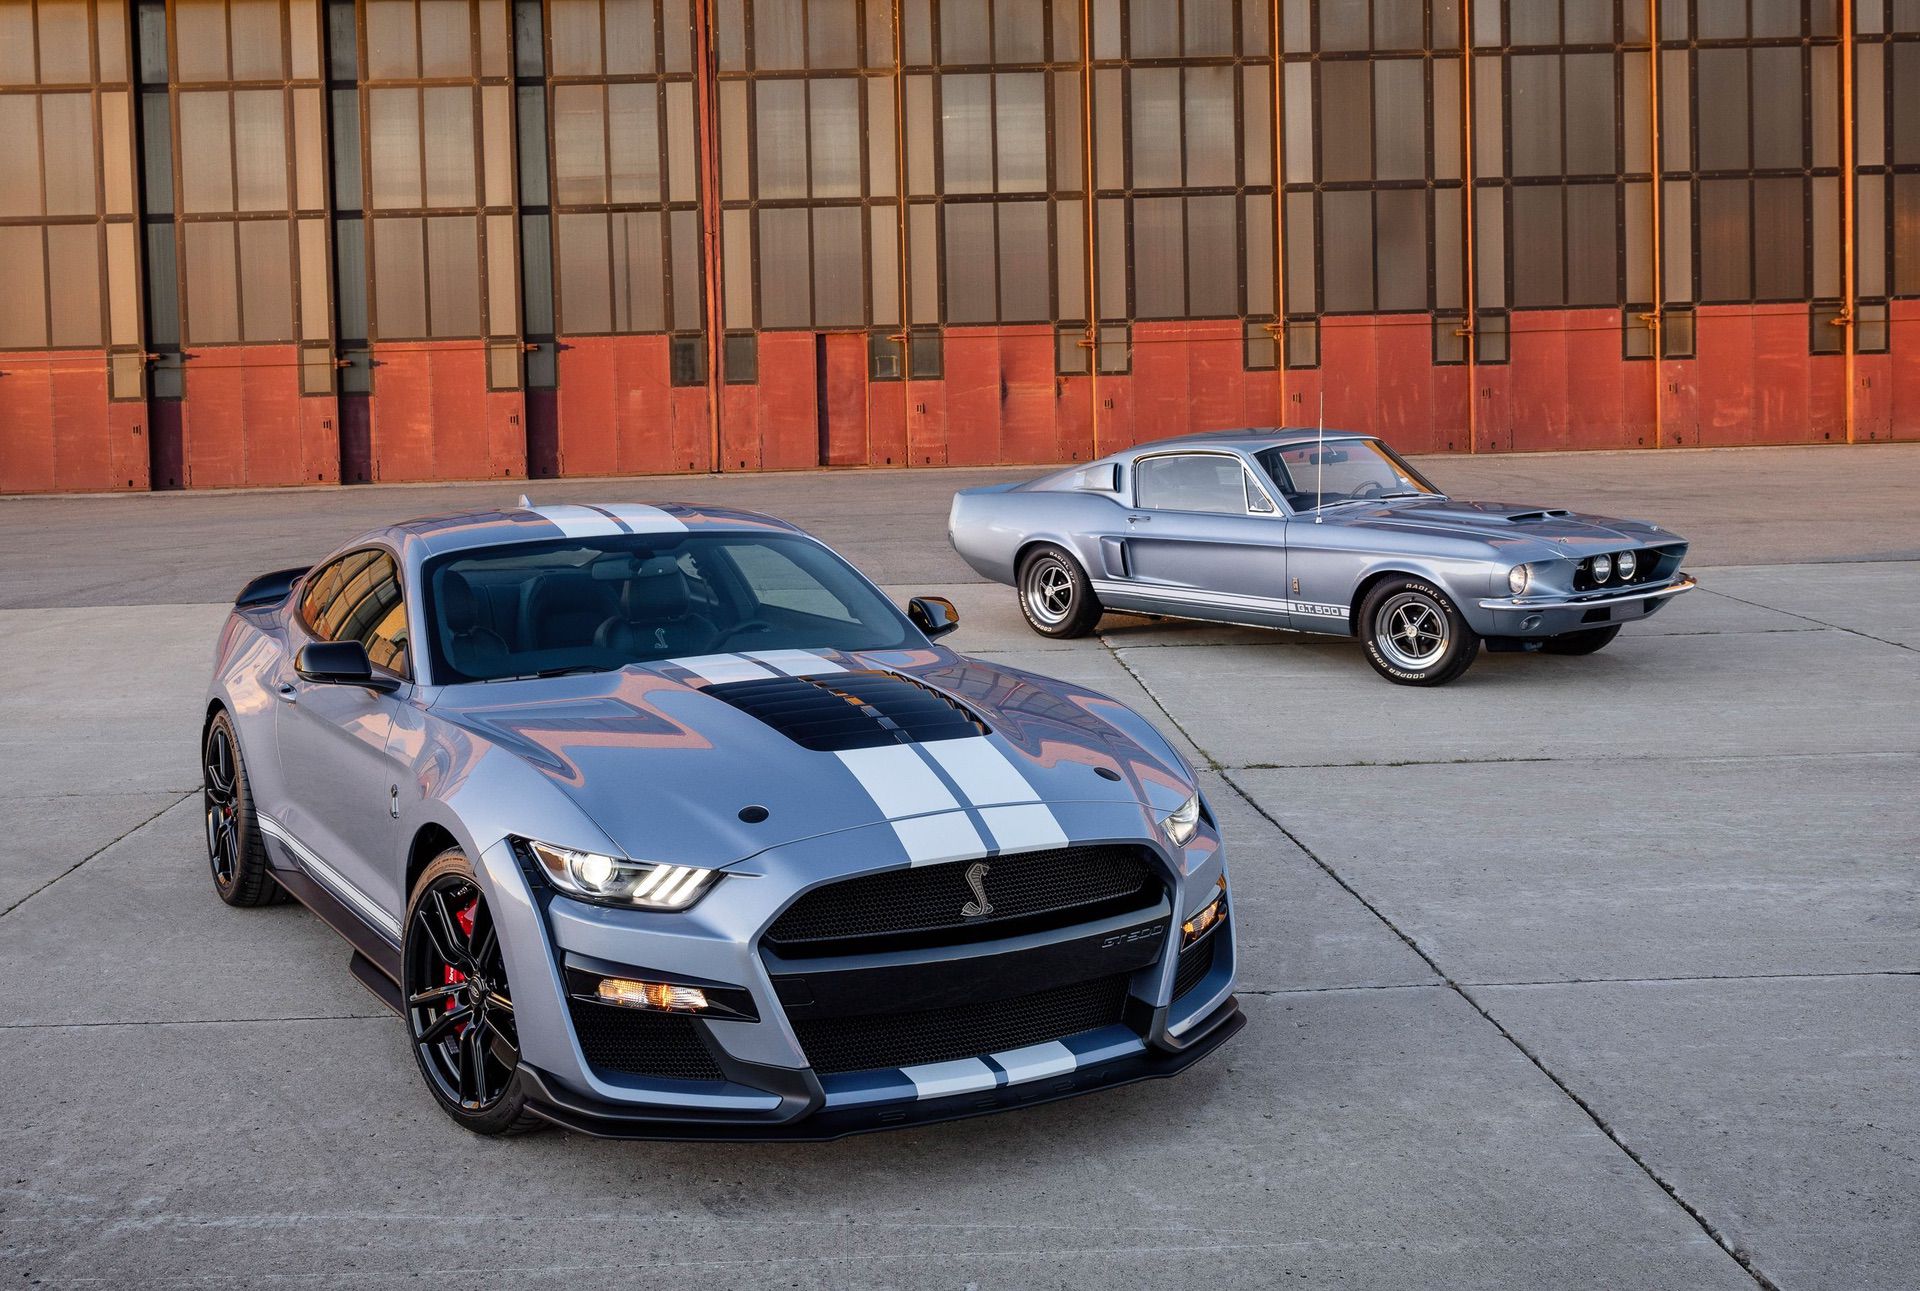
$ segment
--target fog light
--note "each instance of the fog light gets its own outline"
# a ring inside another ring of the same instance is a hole
[[[708,1009],[709,1003],[705,992],[695,987],[620,978],[603,978],[597,983],[596,994],[601,1001],[619,1006],[673,1012],[702,1012]]]
[[[1637,558],[1633,551],[1620,552],[1615,559],[1615,564],[1619,577],[1623,580],[1629,580],[1633,578],[1637,567]]]
[[[1606,555],[1600,555],[1592,558],[1590,564],[1591,575],[1596,583],[1605,583],[1610,579],[1613,567],[1610,557]]]
[[[1226,901],[1226,882],[1223,874],[1217,881],[1215,895],[1203,908],[1185,921],[1182,927],[1182,949],[1195,943],[1213,929],[1225,921],[1227,912]]]

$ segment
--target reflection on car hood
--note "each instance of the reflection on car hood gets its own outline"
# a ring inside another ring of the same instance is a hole
[[[701,660],[708,677],[669,662],[631,665],[617,672],[451,687],[434,703],[433,714],[516,756],[556,785],[631,857],[720,866],[783,843],[928,811],[910,792],[876,794],[839,753],[807,748],[755,714],[704,691],[742,673],[776,676],[785,671],[738,655]],[[1025,800],[1148,803],[1169,812],[1195,790],[1190,773],[1149,723],[1117,702],[1081,688],[933,648],[858,654],[781,652],[787,670],[806,672],[812,667],[883,671],[914,680],[963,706],[987,731],[943,743],[972,745],[969,755],[999,754],[1019,779],[976,782],[975,795],[956,794],[959,807]],[[746,824],[738,814],[750,804],[768,809],[765,821]],[[817,676],[831,686],[834,672]]]
[[[1660,541],[1673,541],[1676,535],[1646,522],[1582,514],[1555,508],[1436,498],[1395,500],[1376,505],[1345,507],[1330,517],[1346,525],[1405,531],[1443,531],[1460,535],[1506,540],[1530,538],[1578,550],[1600,550]]]

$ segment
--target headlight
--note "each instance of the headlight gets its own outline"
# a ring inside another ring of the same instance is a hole
[[[1510,569],[1508,579],[1510,591],[1515,596],[1519,596],[1525,593],[1530,585],[1531,579],[1531,567],[1525,564],[1521,564]]]
[[[1200,799],[1197,792],[1175,811],[1161,820],[1159,824],[1169,841],[1178,846],[1184,846],[1196,833],[1200,815]]]
[[[1637,557],[1633,551],[1620,552],[1615,559],[1615,563],[1619,577],[1623,580],[1628,580],[1633,577],[1637,566]]]
[[[527,839],[527,847],[556,886],[567,893],[594,902],[654,910],[677,911],[689,908],[716,881],[718,871],[686,866],[640,862],[569,849]]]
[[[1612,572],[1612,562],[1609,556],[1603,554],[1593,557],[1590,562],[1590,568],[1593,580],[1597,583],[1605,583],[1610,579]]]

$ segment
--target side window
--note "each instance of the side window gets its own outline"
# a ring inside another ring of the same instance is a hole
[[[1135,463],[1136,504],[1141,508],[1239,515],[1245,515],[1249,507],[1243,467],[1236,458],[1211,454],[1193,454],[1146,458]]]
[[[323,641],[358,640],[364,643],[373,666],[404,677],[409,675],[407,625],[399,572],[393,558],[384,551],[368,550],[348,554],[326,566],[309,583],[301,599],[301,617],[311,634]]]
[[[1274,514],[1277,509],[1271,498],[1250,470],[1244,472],[1247,511],[1256,514]]]

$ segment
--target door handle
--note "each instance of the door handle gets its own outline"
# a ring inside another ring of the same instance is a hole
[[[1151,516],[1135,514],[1128,514],[1127,519],[1129,524],[1147,523],[1151,521]]]
[[[291,682],[283,682],[278,685],[277,690],[279,696],[284,702],[293,703],[297,700],[297,689]]]

